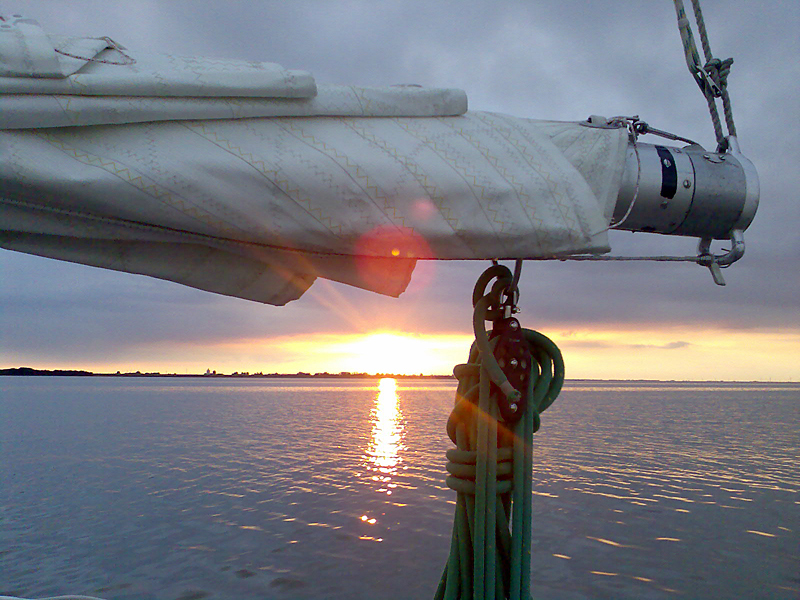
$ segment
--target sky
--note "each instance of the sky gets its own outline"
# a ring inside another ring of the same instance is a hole
[[[405,83],[465,89],[471,109],[552,120],[578,121],[592,115],[638,115],[653,126],[691,138],[713,150],[714,137],[705,102],[685,66],[672,3],[561,0],[429,2],[407,1],[182,1],[0,1],[0,13],[25,12],[51,33],[110,37],[129,48],[157,52],[273,62],[311,72],[319,83],[378,85]],[[715,286],[708,271],[693,264],[528,262],[523,269],[519,317],[523,325],[549,335],[562,348],[569,378],[691,380],[798,380],[800,376],[800,208],[797,160],[800,153],[799,46],[800,2],[702,1],[712,48],[719,58],[735,57],[729,85],[742,152],[757,166],[761,182],[761,206],[746,235],[746,257],[724,272],[728,286]],[[164,281],[0,250],[0,367],[75,368],[99,371],[222,372],[366,371],[371,372],[446,373],[465,359],[471,340],[471,293],[474,282],[489,263],[461,261],[420,263],[407,291],[397,300],[319,279],[301,299],[281,308],[220,296]],[[614,254],[694,254],[695,239],[612,231]]]

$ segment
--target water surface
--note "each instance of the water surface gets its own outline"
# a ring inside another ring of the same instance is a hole
[[[80,593],[119,599],[263,598],[404,599],[432,597],[448,552],[454,495],[444,484],[444,453],[450,445],[444,427],[453,399],[454,381],[429,381],[321,380],[0,377],[0,593],[33,596]],[[800,440],[800,384],[572,383],[544,416],[534,453],[533,593],[536,598],[797,598],[800,593],[800,468],[797,463]]]

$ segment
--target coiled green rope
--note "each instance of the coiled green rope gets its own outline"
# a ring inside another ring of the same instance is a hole
[[[435,596],[436,600],[527,600],[530,596],[532,436],[540,427],[540,414],[553,403],[563,385],[564,365],[560,351],[552,341],[538,332],[518,328],[518,322],[510,316],[516,294],[514,277],[506,267],[495,265],[485,271],[476,284],[473,295],[475,339],[466,364],[456,366],[454,373],[458,380],[455,405],[447,424],[447,433],[457,448],[447,451],[447,485],[458,493],[450,555]],[[512,349],[522,345],[523,354],[504,354],[510,342]],[[493,331],[488,335],[485,329],[485,321],[493,322]],[[524,377],[518,378],[520,368],[524,370]],[[486,289],[493,279],[494,283],[487,294]],[[519,390],[509,380],[517,381]]]

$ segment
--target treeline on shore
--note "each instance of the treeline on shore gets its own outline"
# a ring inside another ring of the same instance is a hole
[[[419,374],[409,375],[401,374],[379,373],[374,374],[345,372],[335,373],[322,372],[316,373],[299,372],[295,373],[264,373],[236,372],[229,374],[212,372],[189,374],[146,372],[138,371],[134,372],[98,373],[82,370],[57,370],[35,369],[30,367],[0,368],[0,376],[81,376],[104,377],[199,377],[222,378],[385,378],[400,378],[448,379],[454,377],[450,375],[427,375]]]

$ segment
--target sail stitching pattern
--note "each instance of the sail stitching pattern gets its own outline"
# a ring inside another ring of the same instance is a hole
[[[410,135],[422,142],[427,147],[432,150],[437,154],[452,168],[460,174],[475,195],[474,187],[480,190],[480,200],[488,200],[485,195],[485,186],[478,184],[475,174],[470,172],[467,166],[462,164],[463,156],[454,153],[452,148],[447,148],[444,144],[425,135],[421,129],[412,127],[413,119],[405,119],[403,120],[398,120],[398,125]],[[498,213],[486,205],[480,204],[482,211],[494,212],[494,218]],[[502,224],[492,219],[490,220],[487,214],[487,221],[491,223]]]
[[[411,124],[418,120],[412,119],[396,119],[397,125],[407,133],[421,142],[430,150],[436,154],[454,171],[463,179],[476,199],[485,201],[485,203],[477,202],[485,219],[494,232],[497,233],[497,228],[493,225],[501,225],[501,232],[503,224],[496,220],[497,212],[489,206],[490,199],[485,196],[485,186],[478,184],[477,179],[467,166],[462,165],[463,156],[454,153],[452,148],[445,147],[444,143],[428,137],[419,129],[413,129]],[[442,208],[446,208],[449,212],[450,208],[443,205],[446,199],[442,198]],[[480,199],[476,193],[477,188],[480,192]],[[494,213],[493,215],[486,213]]]
[[[210,128],[207,122],[200,121],[192,121],[185,125],[193,130],[209,141],[228,151],[233,155],[245,162],[261,174],[325,228],[332,233],[341,234],[341,225],[333,224],[332,219],[324,214],[322,208],[313,206],[311,198],[302,194],[299,186],[290,182],[288,176],[281,172],[279,167],[272,165],[267,165],[264,160],[257,158],[251,153],[234,144],[228,139],[220,135],[219,131]]]
[[[460,231],[459,220],[451,215],[451,210],[444,205],[445,200],[434,183],[430,182],[427,174],[422,171],[419,165],[393,147],[384,139],[378,137],[354,120],[346,120],[346,124],[363,138],[376,146],[406,169],[416,180],[424,190],[445,221],[458,236]],[[398,124],[398,119],[391,120]]]
[[[146,180],[144,176],[133,171],[128,166],[109,158],[101,157],[87,151],[76,148],[70,145],[49,132],[43,131],[38,131],[34,135],[46,141],[77,161],[87,165],[99,168],[110,174],[114,175],[145,194],[160,201],[184,214],[201,222],[219,229],[228,234],[238,233],[213,215],[195,206],[190,205],[186,200],[177,196],[161,185],[150,180]]]
[[[497,126],[497,123],[491,123],[493,127],[497,128],[497,132],[517,149],[528,165],[533,168],[547,188],[553,199],[553,204],[570,234],[570,239],[574,239],[572,233],[578,225],[576,218],[573,214],[574,210],[572,206],[567,203],[558,181],[554,181],[550,172],[541,162],[537,156],[528,151],[526,145],[522,144],[511,134],[511,130]],[[484,121],[491,121],[486,117],[481,116]],[[529,138],[526,142],[533,143]]]
[[[294,134],[299,134],[303,142],[317,150],[333,160],[361,188],[364,193],[372,202],[386,217],[391,219],[387,211],[391,203],[388,196],[360,165],[351,161],[349,156],[341,152],[335,147],[299,126],[294,119],[280,120],[281,125]],[[392,208],[395,219],[399,218],[401,227],[406,227],[404,217],[397,217],[396,209]],[[375,201],[377,200],[383,201],[383,208]],[[346,119],[337,119],[341,122],[346,122]]]
[[[525,190],[524,185],[517,180],[513,173],[508,170],[503,164],[498,157],[493,156],[488,148],[482,143],[480,139],[465,131],[463,127],[459,127],[457,130],[460,136],[471,143],[473,147],[481,153],[490,165],[491,164],[499,175],[512,186],[520,203],[524,205],[527,210],[526,215],[534,226],[534,230],[530,235],[534,236],[537,246],[542,250],[541,239],[543,236],[540,232],[543,225],[543,220],[536,215],[537,208],[531,197]],[[453,128],[455,128],[450,119],[439,119],[444,123]],[[481,134],[494,133],[496,128],[492,127],[489,132],[483,130]]]
[[[376,145],[388,156],[397,160],[397,150],[391,147],[386,143],[380,144],[378,138],[372,134],[368,133],[366,129],[356,124],[356,121],[352,119],[342,119],[341,122],[352,131],[371,145]],[[398,209],[389,194],[379,193],[377,185],[374,185],[376,197],[384,201],[383,211],[392,211],[392,218],[400,220],[403,227],[406,227],[405,222],[406,217],[398,214]],[[369,175],[364,176],[369,180]]]
[[[542,163],[540,159],[528,149],[532,146],[538,148],[538,142],[525,135],[525,131],[518,127],[514,129],[524,137],[526,144],[522,143],[511,134],[512,128],[498,127],[497,123],[493,123],[499,134],[517,149],[520,154],[542,179],[554,201],[552,207],[560,217],[566,229],[567,239],[571,242],[582,242],[591,237],[588,227],[576,210],[574,199],[566,197],[569,191],[563,189],[564,187]],[[583,240],[576,236],[576,229],[580,229],[584,236]],[[479,118],[487,118],[479,114]],[[546,156],[545,152],[540,153]]]

